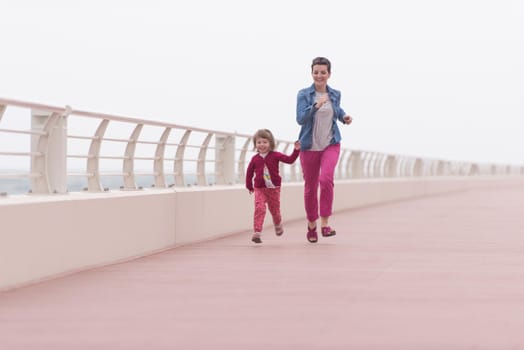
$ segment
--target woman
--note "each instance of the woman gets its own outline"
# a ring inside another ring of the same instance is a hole
[[[305,183],[304,190],[304,202],[308,223],[307,240],[312,243],[318,242],[317,221],[320,216],[321,235],[327,237],[335,235],[336,231],[329,226],[329,218],[332,214],[332,210],[334,194],[334,176],[335,168],[339,158],[341,137],[337,121],[347,124],[352,122],[351,116],[347,115],[340,105],[341,92],[326,85],[331,75],[331,63],[326,57],[318,57],[313,59],[311,69],[313,84],[309,87],[299,90],[297,98],[297,122],[301,127],[299,137],[301,147],[300,158]],[[317,194],[320,185],[320,199]]]

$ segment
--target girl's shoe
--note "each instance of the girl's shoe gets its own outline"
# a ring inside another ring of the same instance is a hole
[[[260,237],[260,233],[254,233],[252,237],[252,241],[255,243],[262,243],[262,241]]]
[[[281,236],[284,233],[282,224],[278,224],[280,225],[275,225],[275,233],[277,236]]]
[[[322,236],[326,237],[333,236],[336,234],[336,231],[329,226],[326,226],[321,228],[321,232]]]
[[[316,228],[316,225],[314,228],[310,229],[308,225],[307,240],[311,243],[315,243],[319,240],[318,239]]]

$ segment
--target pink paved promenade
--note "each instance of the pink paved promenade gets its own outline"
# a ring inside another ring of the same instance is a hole
[[[251,244],[248,232],[179,248],[138,260],[97,269],[0,294],[0,350],[36,349],[71,350],[90,349],[126,350],[169,349],[302,349],[386,349],[391,350],[524,349],[524,187],[501,187],[494,189],[475,190],[394,203],[338,213],[331,219],[338,232],[337,236],[321,239],[316,245],[305,242],[304,222],[286,223],[283,237],[275,237],[270,227],[264,232],[262,245]]]

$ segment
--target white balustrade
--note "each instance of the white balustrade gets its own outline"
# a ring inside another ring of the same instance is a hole
[[[8,186],[10,181],[25,178],[28,182],[29,192],[33,194],[63,194],[71,191],[69,183],[76,178],[83,185],[81,189],[91,192],[101,192],[118,189],[132,191],[143,189],[144,183],[159,189],[173,187],[227,185],[243,184],[245,180],[245,170],[254,151],[251,135],[212,130],[109,114],[77,110],[68,106],[60,107],[0,98],[0,193],[10,194]],[[427,176],[524,175],[524,167],[504,164],[483,164],[422,158],[343,148],[335,175],[337,180],[388,177],[414,177]],[[300,161],[291,165],[281,164],[282,180],[289,182],[302,181]],[[294,148],[294,141],[277,140],[277,150],[287,154]],[[116,178],[120,180],[109,182],[109,178]],[[236,148],[237,141],[241,146]]]

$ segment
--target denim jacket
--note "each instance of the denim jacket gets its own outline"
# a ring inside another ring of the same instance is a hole
[[[315,88],[313,83],[312,85],[299,91],[297,97],[297,114],[296,118],[297,122],[301,127],[299,135],[299,139],[301,146],[301,150],[309,150],[312,146],[313,127],[315,119],[315,115],[318,109],[313,106],[315,102]],[[336,144],[340,143],[341,139],[340,131],[336,122],[338,120],[344,123],[343,117],[347,114],[345,112],[340,106],[341,92],[327,86],[327,91],[333,107],[333,137],[330,144]]]

